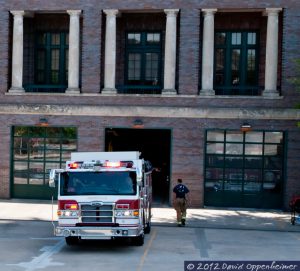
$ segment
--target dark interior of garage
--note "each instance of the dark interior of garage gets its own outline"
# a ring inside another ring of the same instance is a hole
[[[154,169],[152,174],[153,194],[153,205],[158,206],[169,205],[170,174],[170,154],[171,134],[171,130],[167,129],[135,129],[113,128],[106,128],[105,133],[105,151],[138,151],[142,154],[140,157],[151,162]]]

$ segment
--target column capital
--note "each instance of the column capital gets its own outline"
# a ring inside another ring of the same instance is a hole
[[[272,15],[276,15],[283,10],[281,9],[283,8],[266,8],[265,11],[267,16]]]
[[[13,10],[9,12],[14,16],[22,16],[22,18],[25,14],[25,11],[21,10]]]
[[[200,10],[204,13],[205,17],[207,15],[212,15],[216,13],[217,11],[217,9],[202,9]]]
[[[67,13],[71,16],[80,16],[82,12],[81,10],[67,10]]]
[[[165,12],[167,16],[175,16],[176,17],[179,11],[179,9],[164,9],[164,13]]]
[[[106,9],[102,11],[108,16],[110,16],[114,17],[118,14],[119,10],[117,9]]]

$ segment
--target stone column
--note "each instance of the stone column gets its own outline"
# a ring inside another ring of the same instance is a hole
[[[67,12],[70,16],[69,37],[69,52],[68,75],[68,87],[66,91],[66,93],[80,93],[79,84],[79,76],[80,50],[80,18],[81,10],[67,10]]]
[[[105,55],[104,78],[104,89],[102,89],[102,93],[112,94],[116,94],[117,92],[115,85],[116,62],[116,17],[118,13],[118,10],[114,9],[111,9],[107,10],[103,10],[106,15],[106,22],[105,45]]]
[[[214,69],[213,71],[214,63],[214,13],[217,12],[217,9],[201,9],[204,14],[203,33],[203,39],[202,44],[203,42],[202,55],[202,88],[199,94],[205,96],[210,96],[215,95],[215,91],[213,89],[213,75]]]
[[[26,91],[23,88],[23,21],[24,11],[11,11],[11,13],[14,17],[13,18],[13,43],[12,48],[13,46],[12,55],[12,84],[10,90],[9,88],[9,93],[21,93]]]
[[[274,97],[278,97],[279,93],[277,90],[277,81],[278,59],[278,13],[283,9],[279,8],[267,8],[266,11],[268,17],[267,28],[266,54],[265,71],[265,89],[263,92],[263,96]]]
[[[162,95],[167,94],[176,94],[175,84],[176,66],[176,53],[177,31],[177,15],[179,11],[178,9],[166,9],[163,11],[167,14],[166,27],[165,47],[164,76],[164,87],[162,91]]]

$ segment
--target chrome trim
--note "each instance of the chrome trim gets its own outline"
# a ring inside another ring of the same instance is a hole
[[[66,226],[64,227],[59,226],[55,228],[55,235],[58,236],[62,237],[66,237],[66,233],[69,233],[68,237],[69,236],[75,236],[80,237],[83,239],[109,239],[115,237],[135,237],[140,235],[143,234],[143,228],[142,226],[134,227],[68,227]]]

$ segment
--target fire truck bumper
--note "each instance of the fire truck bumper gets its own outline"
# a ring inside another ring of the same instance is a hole
[[[59,226],[55,228],[55,236],[68,237],[72,236],[76,237],[80,237],[82,239],[109,239],[117,237],[134,237],[143,234],[143,230],[142,227],[120,227],[116,228],[108,227],[65,227]]]

